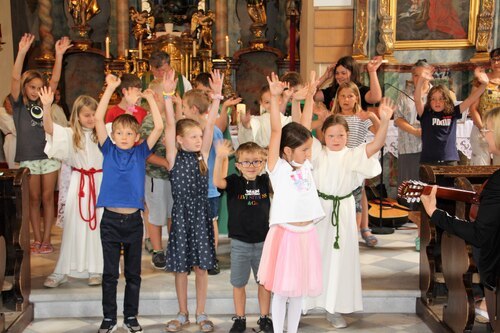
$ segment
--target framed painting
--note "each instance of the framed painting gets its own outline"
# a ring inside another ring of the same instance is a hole
[[[477,18],[480,4],[480,0],[389,0],[390,6],[389,13],[392,18],[392,29],[394,33],[394,50],[421,49],[444,49],[474,47],[475,43],[476,35]]]

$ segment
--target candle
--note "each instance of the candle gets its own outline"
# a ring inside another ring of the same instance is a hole
[[[108,60],[110,57],[110,37],[108,36],[106,36],[105,41],[105,56]]]
[[[196,40],[193,40],[192,45],[192,51],[193,57],[196,57],[197,55],[196,44],[197,44]]]
[[[227,57],[231,56],[229,54],[229,38],[227,34],[225,37],[225,56]]]
[[[128,49],[125,49],[125,59],[128,59]]]
[[[141,59],[142,59],[142,38],[139,39],[138,54],[138,58]]]

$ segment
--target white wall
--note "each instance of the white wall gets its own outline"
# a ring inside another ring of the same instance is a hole
[[[0,22],[1,26],[2,40],[5,44],[1,44],[0,57],[0,103],[3,103],[3,100],[10,91],[10,81],[13,63],[14,62],[13,53],[12,28],[10,0],[0,0]]]

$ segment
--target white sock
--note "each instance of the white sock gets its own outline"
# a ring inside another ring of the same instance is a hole
[[[302,302],[303,298],[301,297],[292,297],[288,299],[288,318],[287,325],[288,333],[297,333],[298,329],[298,327],[301,315],[302,306]]]

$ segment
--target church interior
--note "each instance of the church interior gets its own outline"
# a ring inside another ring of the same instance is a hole
[[[169,54],[171,68],[192,83],[200,73],[208,73],[215,69],[224,74],[222,98],[242,97],[239,107],[254,117],[261,114],[261,90],[272,71],[279,76],[297,71],[306,83],[313,70],[322,81],[319,90],[332,86],[333,67],[340,58],[351,56],[359,68],[359,84],[371,88],[370,62],[376,61],[375,75],[382,95],[395,101],[410,88],[415,64],[423,59],[433,67],[432,85],[444,85],[462,102],[472,93],[476,67],[493,74],[495,61],[489,52],[500,47],[500,1],[490,0],[376,0],[0,0],[0,72],[4,73],[0,85],[0,100],[2,104],[11,91],[11,75],[22,37],[28,33],[35,37],[23,64],[23,70],[38,70],[49,83],[56,58],[55,45],[64,35],[70,38],[72,46],[65,51],[58,89],[61,96],[60,104],[68,120],[73,103],[81,95],[88,95],[99,101],[105,91],[106,74],[132,74],[143,80],[151,73],[150,58],[154,52],[163,51]],[[415,205],[399,211],[401,218],[383,216],[383,197],[392,208],[401,190],[398,174],[400,142],[397,125],[391,120],[380,156],[382,175],[366,182],[368,199],[381,213],[370,217],[370,227],[379,243],[372,247],[361,233],[359,240],[363,311],[346,314],[346,332],[500,332],[500,297],[497,292],[486,294],[488,322],[476,317],[474,288],[479,279],[471,245],[448,233],[437,232],[423,209]],[[29,219],[28,170],[10,168],[6,154],[0,148],[0,287],[0,333],[96,332],[102,316],[101,287],[88,287],[86,279],[70,278],[70,282],[53,289],[44,287],[44,282],[57,264],[63,229],[52,225],[53,252],[45,255],[30,252],[31,234]],[[456,135],[457,164],[422,166],[419,171],[420,181],[474,191],[499,168],[494,165],[472,165],[473,148],[471,141],[474,121],[465,111],[457,122]],[[142,259],[142,285],[139,316],[145,332],[164,332],[166,322],[178,312],[173,275],[151,267],[151,255],[144,249]],[[217,252],[221,270],[219,275],[208,277],[207,311],[215,325],[215,332],[228,332],[233,324],[233,296],[230,281],[230,247],[227,209],[219,213],[219,244]],[[338,332],[325,318],[324,311],[314,310],[302,316],[298,332]],[[247,291],[247,333],[259,317],[257,284],[250,278]],[[446,211],[466,219],[474,204],[460,201],[446,201]],[[227,124],[233,143],[237,145],[241,119],[235,109],[229,116]],[[193,314],[196,301],[194,274],[190,274],[188,301]],[[122,310],[124,280],[122,275],[118,285],[119,314]],[[366,111],[377,114],[380,100],[367,104]],[[192,323],[184,332],[198,332],[198,326]],[[119,96],[114,94],[109,104],[118,104]],[[3,132],[0,142],[2,147],[7,134]],[[417,237],[419,251],[414,251]]]

